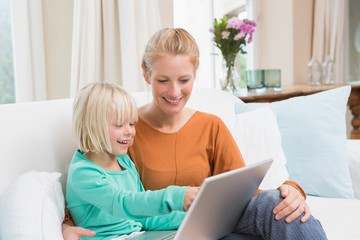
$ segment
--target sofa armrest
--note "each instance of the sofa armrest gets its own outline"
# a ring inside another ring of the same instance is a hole
[[[360,200],[360,140],[349,140],[351,139],[347,140],[347,147],[349,164],[350,174],[352,179],[352,183],[354,191],[355,197]]]

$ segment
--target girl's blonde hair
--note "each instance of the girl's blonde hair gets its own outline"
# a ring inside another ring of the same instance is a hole
[[[153,35],[149,40],[145,49],[142,60],[142,67],[146,72],[151,72],[154,61],[158,58],[169,54],[174,55],[183,55],[188,57],[194,66],[195,71],[199,65],[199,51],[198,46],[194,38],[185,30],[181,28],[164,28]]]
[[[77,143],[81,151],[86,152],[112,152],[108,131],[108,125],[114,121],[120,125],[126,123],[135,123],[138,119],[137,107],[134,99],[130,94],[116,84],[100,82],[95,82],[87,85],[80,90],[74,101],[73,110],[73,132]]]

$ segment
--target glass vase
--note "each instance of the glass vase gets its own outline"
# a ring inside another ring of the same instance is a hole
[[[235,67],[234,63],[227,63],[225,60],[223,63],[223,70],[222,78],[220,81],[221,86],[222,90],[234,93],[238,92],[240,85],[240,78],[238,73]]]
[[[246,73],[242,74],[241,74],[240,70],[242,69],[242,62],[241,55],[238,53],[231,53],[231,54],[224,57],[224,54],[222,57],[222,74],[219,81],[222,90],[225,91],[232,93],[236,95],[243,95],[247,94],[248,90],[247,85],[247,78]]]

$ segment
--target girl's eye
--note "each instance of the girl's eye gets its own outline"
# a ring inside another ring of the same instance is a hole
[[[113,125],[117,128],[121,128],[125,125],[123,124],[115,124]],[[134,123],[129,123],[128,125],[132,127],[136,124]]]

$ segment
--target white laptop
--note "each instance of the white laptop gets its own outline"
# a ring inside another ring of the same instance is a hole
[[[271,158],[248,166],[206,178],[203,183],[186,216],[181,225],[177,231],[147,231],[130,239],[138,240],[143,239],[149,240],[154,239],[158,240],[169,239],[182,240],[186,239],[207,240],[218,239],[234,231],[237,223],[249,202],[265,176],[273,161]]]

